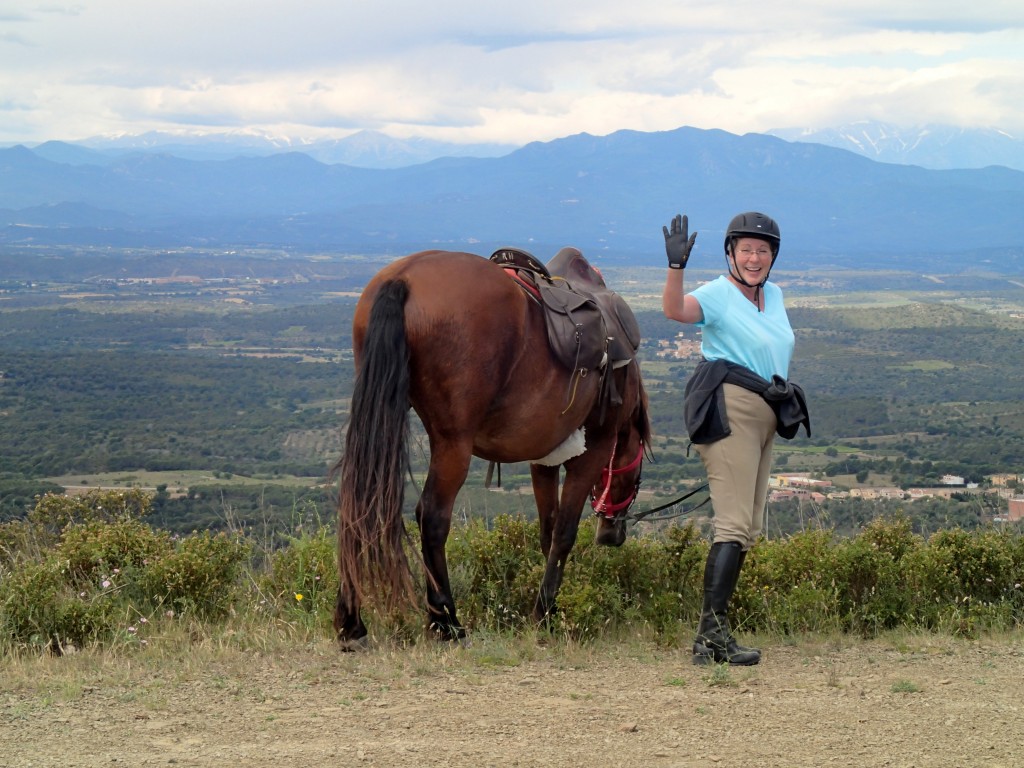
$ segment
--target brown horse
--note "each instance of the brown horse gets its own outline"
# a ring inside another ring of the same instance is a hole
[[[402,258],[382,269],[370,282],[358,302],[352,327],[357,372],[343,454],[335,470],[340,474],[338,544],[340,586],[333,625],[344,649],[365,644],[367,631],[360,614],[361,603],[372,595],[393,609],[418,600],[404,549],[403,496],[408,463],[409,407],[417,412],[429,439],[429,469],[415,511],[421,534],[421,554],[426,573],[428,626],[438,638],[450,640],[465,637],[451,592],[445,549],[455,498],[467,477],[472,455],[497,463],[530,462],[546,566],[534,610],[534,619],[544,620],[554,608],[566,561],[576,539],[583,505],[593,491],[599,517],[598,542],[618,546],[625,540],[625,514],[638,489],[643,453],[650,440],[647,400],[636,358],[613,370],[575,371],[558,362],[549,345],[543,308],[496,263],[469,253],[426,251]],[[583,429],[585,450],[555,466],[539,463]],[[600,397],[612,383],[622,404]],[[561,465],[566,469],[560,497],[558,488]]]

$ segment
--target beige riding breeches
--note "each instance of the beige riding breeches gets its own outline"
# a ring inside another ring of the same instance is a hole
[[[745,551],[752,546],[763,531],[774,438],[777,424],[774,412],[760,395],[736,385],[723,384],[725,403],[730,435],[713,443],[695,446],[704,464],[708,479],[712,504],[715,542],[739,542]]]

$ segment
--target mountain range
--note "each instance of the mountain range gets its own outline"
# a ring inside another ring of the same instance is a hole
[[[160,132],[99,136],[72,143],[53,141],[32,147],[39,155],[59,162],[104,164],[124,155],[138,153],[162,153],[193,160],[221,160],[244,156],[263,156],[298,151],[326,164],[342,164],[368,168],[397,168],[426,162],[443,157],[499,157],[522,147],[510,144],[457,144],[418,137],[396,138],[374,130],[364,130],[342,138],[304,140],[246,130],[231,130],[214,133]],[[996,128],[972,129],[936,124],[905,127],[883,122],[863,120],[832,128],[788,128],[771,130],[766,133],[790,141],[817,143],[848,150],[880,162],[915,165],[933,169],[981,168],[996,164],[1024,171],[1024,141]]]
[[[133,135],[100,136],[73,143],[50,141],[33,147],[36,153],[48,159],[75,164],[103,165],[130,154],[145,153],[169,154],[183,159],[202,160],[225,160],[240,157],[262,157],[289,152],[300,152],[326,164],[343,164],[366,168],[397,168],[426,162],[443,157],[497,157],[518,149],[520,145],[500,144],[459,144],[428,139],[423,137],[395,138],[378,131],[364,130],[339,139],[300,140],[248,131],[231,131],[209,134],[169,133],[156,131]]]
[[[900,258],[934,271],[952,263],[1019,272],[1023,261],[1020,211],[1024,209],[1024,172],[1004,167],[940,170],[874,161],[843,149],[760,134],[742,135],[686,127],[664,132],[619,131],[606,136],[575,135],[549,142],[535,142],[496,157],[446,157],[399,168],[368,168],[319,161],[298,151],[217,159],[182,158],[166,152],[138,151],[112,155],[89,148],[52,142],[30,149],[21,145],[0,151],[0,245],[68,244],[160,248],[273,247],[298,251],[399,254],[433,246],[486,253],[501,245],[518,245],[545,257],[568,243],[599,259],[655,265],[662,262],[661,228],[677,212],[687,213],[698,236],[698,250],[720,259],[723,227],[740,210],[763,210],[781,222],[784,252],[806,263],[873,264]]]

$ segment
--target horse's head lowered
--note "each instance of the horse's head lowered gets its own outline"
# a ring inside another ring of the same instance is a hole
[[[647,397],[642,384],[638,380],[637,401],[636,406],[628,422],[620,433],[608,462],[591,492],[591,505],[598,520],[597,543],[611,546],[621,546],[625,541],[627,516],[630,508],[636,499],[640,488],[644,455],[650,444],[651,432],[647,409]]]

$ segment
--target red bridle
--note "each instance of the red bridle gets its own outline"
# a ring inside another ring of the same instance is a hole
[[[608,498],[611,488],[612,479],[616,475],[626,473],[637,469],[642,463],[644,447],[642,441],[635,459],[628,465],[617,469],[613,468],[616,450],[613,446],[612,456],[607,467],[602,468],[601,479],[591,492],[591,505],[596,515],[604,516],[609,519],[614,519],[618,513],[628,509],[636,499],[639,490],[641,479],[641,473],[637,472],[635,484],[632,491],[625,500],[615,503],[609,503]],[[597,492],[598,488],[603,488],[599,496]]]

